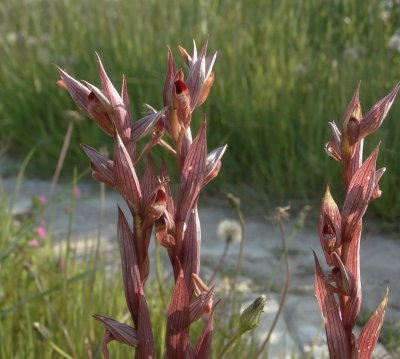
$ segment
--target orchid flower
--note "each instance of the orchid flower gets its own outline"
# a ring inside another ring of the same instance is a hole
[[[331,123],[332,137],[326,145],[326,150],[329,155],[342,164],[344,184],[346,195],[341,211],[332,196],[328,187],[321,206],[319,225],[319,236],[326,263],[331,269],[327,275],[323,272],[317,257],[314,252],[315,266],[315,292],[324,320],[330,358],[352,358],[367,359],[371,357],[379,336],[388,299],[388,292],[385,293],[381,302],[373,315],[365,325],[358,337],[353,332],[361,306],[362,298],[360,264],[360,248],[363,217],[370,202],[381,195],[378,183],[384,172],[385,168],[375,169],[379,150],[379,145],[374,149],[367,159],[363,160],[363,149],[364,139],[380,127],[388,112],[400,88],[398,83],[389,94],[375,104],[367,114],[363,116],[359,98],[359,85],[345,112],[340,130],[335,123]]]
[[[168,49],[167,71],[163,91],[164,106],[160,111],[147,104],[148,114],[135,122],[130,111],[126,78],[122,79],[122,89],[120,94],[111,82],[98,55],[97,60],[100,78],[100,87],[85,81],[78,81],[60,68],[58,85],[67,90],[80,110],[114,140],[113,157],[109,159],[88,145],[81,145],[90,160],[93,178],[106,184],[121,194],[128,207],[127,214],[118,207],[118,241],[121,257],[122,274],[126,303],[132,319],[132,325],[122,323],[96,313],[95,318],[103,324],[106,330],[102,345],[102,351],[105,358],[109,358],[108,343],[115,340],[135,348],[135,359],[154,358],[154,341],[149,311],[144,291],[150,268],[149,246],[153,230],[157,241],[167,250],[173,271],[175,284],[167,314],[165,358],[209,358],[211,350],[214,308],[213,303],[213,287],[209,287],[199,278],[201,233],[197,204],[201,189],[218,174],[226,145],[208,153],[206,132],[207,128],[205,117],[197,134],[193,140],[190,126],[193,111],[206,100],[214,80],[213,68],[217,53],[206,56],[208,40],[198,55],[195,43],[191,57],[181,46],[179,49],[189,69],[186,81],[183,70],[176,70],[171,50]],[[179,173],[179,189],[175,198],[172,189],[165,162],[158,173],[153,163],[152,150],[158,144],[175,157]],[[197,342],[192,344],[189,335],[191,323],[207,315],[207,321]],[[147,163],[143,174],[137,173],[137,163],[147,156]],[[136,153],[138,141],[145,141],[140,154]]]

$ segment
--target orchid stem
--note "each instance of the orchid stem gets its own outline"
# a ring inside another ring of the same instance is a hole
[[[160,296],[163,306],[165,310],[168,308],[166,300],[162,283],[162,278],[161,269],[160,262],[161,264],[159,249],[160,245],[156,239],[155,249],[156,259],[156,276],[159,290]]]

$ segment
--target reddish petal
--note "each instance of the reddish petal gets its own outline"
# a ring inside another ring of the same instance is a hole
[[[210,313],[212,306],[214,292],[213,291],[214,287],[211,287],[207,292],[203,292],[194,300],[190,303],[190,319],[191,323],[201,318],[206,314]]]
[[[91,161],[92,165],[92,169],[93,173],[92,174],[96,179],[109,185],[113,188],[115,185],[113,170],[113,162],[109,160],[104,156],[100,153],[95,150],[91,147],[87,145],[82,144],[81,146],[84,151]]]
[[[148,135],[154,131],[155,127],[165,113],[168,107],[164,107],[163,109],[155,113],[152,113],[144,117],[133,123],[131,137],[131,141],[135,142]]]
[[[146,200],[142,214],[144,218],[142,228],[144,230],[152,226],[156,220],[160,219],[164,214],[166,210],[166,196],[164,188],[162,183],[159,183],[157,188],[155,188],[153,193]]]
[[[202,49],[200,53],[200,57],[204,57],[205,59],[207,50],[208,46],[208,39],[209,41],[208,37],[207,37]],[[194,48],[196,48],[195,43],[194,44]]]
[[[319,235],[322,248],[328,265],[331,266],[333,265],[331,254],[340,247],[341,243],[341,234],[340,230],[341,226],[341,216],[338,208],[335,202],[332,197],[328,186],[321,206],[319,224]]]
[[[105,112],[110,112],[112,111],[112,107],[109,100],[108,99],[100,89],[93,85],[83,80],[82,82],[91,92],[89,95],[89,99],[90,101],[90,96],[93,96],[94,95],[103,106]]]
[[[354,278],[352,274],[346,267],[343,263],[339,255],[335,252],[334,251],[333,256],[334,257],[336,262],[335,265],[338,267],[334,268],[338,271],[336,278],[336,288],[339,289],[341,294],[345,296],[350,296],[352,293],[355,287],[355,283]]]
[[[383,322],[384,316],[388,301],[388,289],[387,291],[378,307],[363,328],[359,336],[358,341],[358,359],[369,359],[371,358],[379,336]]]
[[[196,358],[197,359],[207,359],[211,357],[212,341],[213,327],[214,315],[214,311],[216,306],[215,305],[201,334],[200,338],[198,340],[195,348]]]
[[[360,126],[360,137],[364,138],[369,135],[376,131],[381,125],[386,117],[393,103],[400,88],[400,83],[398,83],[389,94],[377,102],[368,113],[361,121]]]
[[[121,97],[126,109],[128,112],[128,116],[132,122],[133,120],[130,109],[129,102],[129,97],[128,93],[126,77],[123,75],[122,89],[121,93]]]
[[[134,235],[129,226],[123,213],[118,206],[118,239],[121,256],[122,273],[125,293],[126,301],[136,327],[138,326],[139,306],[139,298],[141,294],[141,283],[137,255],[135,247],[135,240]]]
[[[170,94],[173,83],[173,81],[175,74],[175,68],[172,53],[169,47],[168,48],[168,61],[166,75],[163,92],[163,100],[164,106],[166,106],[170,105],[171,101]]]
[[[332,137],[329,141],[325,146],[325,149],[328,155],[334,158],[336,161],[341,162],[341,134],[339,130],[334,122],[331,122],[330,124],[332,128],[332,133],[333,133]]]
[[[197,48],[195,40],[193,38],[193,52],[191,57],[186,50],[182,47],[179,44],[179,50],[183,58],[189,69],[190,69],[197,60]]]
[[[193,109],[191,110],[193,110],[200,106],[204,103],[208,96],[212,86],[214,82],[214,74],[212,71],[209,76],[206,79],[203,85],[197,101]]]
[[[214,150],[207,155],[206,168],[206,175],[202,186],[204,187],[207,184],[214,178],[218,175],[221,165],[221,160],[227,147],[227,145],[225,145]]]
[[[349,358],[350,350],[350,346],[347,340],[345,329],[341,320],[339,310],[333,293],[327,290],[325,283],[324,276],[315,253],[314,252],[315,268],[315,295],[319,304],[324,321],[325,328],[329,352],[331,358]]]
[[[178,259],[176,257],[176,263],[180,267],[174,290],[169,307],[168,312],[166,338],[166,349],[168,358],[181,359],[186,359],[186,355],[189,341],[190,312],[189,307],[189,294],[185,282],[183,272]]]
[[[178,199],[177,221],[184,221],[188,213],[197,199],[200,189],[205,177],[206,173],[207,144],[206,141],[206,123],[204,120],[202,126],[197,136],[189,148],[182,170],[181,179],[181,186]]]
[[[361,222],[354,230],[351,242],[346,244],[348,247],[347,257],[343,262],[353,278],[354,287],[349,297],[345,298],[344,305],[342,313],[344,326],[350,333],[356,323],[357,317],[360,311],[362,300],[362,291],[360,271],[360,243],[362,227]]]
[[[346,109],[345,113],[343,117],[343,131],[344,133],[347,129],[348,122],[352,117],[359,118],[361,113],[361,106],[359,100],[359,93],[360,83],[359,83],[353,95],[353,97]]]
[[[375,180],[373,192],[371,198],[372,199],[376,199],[380,197],[382,193],[382,192],[379,187],[379,182],[386,170],[384,167],[379,169],[375,172]]]
[[[167,181],[169,177],[168,174],[167,168],[165,163],[163,159],[161,167],[161,176],[163,181],[166,181],[165,190],[165,191],[167,198],[167,205],[166,203],[167,212],[172,215],[173,218],[175,214],[175,211],[174,204],[170,182],[171,181]]]
[[[178,47],[181,55],[183,58],[187,66],[190,68],[190,67],[192,63],[192,59],[191,57],[183,47],[179,45]]]
[[[206,81],[208,80],[210,76],[214,77],[212,70],[217,56],[217,52],[215,50],[215,52],[206,57]]]
[[[99,321],[102,322],[108,332],[112,334],[112,336],[108,342],[112,340],[116,340],[122,343],[133,347],[137,347],[138,343],[137,334],[136,329],[129,326],[125,324],[119,322],[111,318],[97,314],[92,316]]]
[[[358,141],[359,137],[359,123],[362,117],[361,106],[359,100],[359,85],[354,93],[353,97],[346,110],[343,120],[341,138],[340,142],[341,146],[340,150],[341,158],[345,165],[345,179],[346,189],[349,182],[353,175],[361,164],[362,156],[362,141]]]
[[[156,187],[160,188],[159,187],[160,182],[154,170],[152,155],[148,155],[146,165],[145,171],[140,181],[140,186],[142,191],[142,195],[144,199],[148,198],[151,194],[154,194]]]
[[[145,359],[154,358],[154,341],[150,317],[147,304],[142,290],[139,302],[139,312],[137,332],[138,337],[139,341],[139,345],[136,351],[135,359]]]
[[[126,201],[132,213],[137,214],[141,207],[141,203],[142,195],[137,176],[131,159],[118,133],[116,133],[114,140],[114,177],[118,190]]]
[[[168,233],[168,227],[163,216],[160,219],[155,222],[155,232],[156,238],[159,244],[170,250],[172,250],[175,245],[175,240],[173,236]]]
[[[79,82],[73,78],[64,71],[59,68],[58,67],[58,71],[62,80],[64,84],[68,90],[72,98],[80,110],[84,112],[89,118],[90,116],[88,109],[88,97],[90,90]]]
[[[375,169],[377,157],[379,150],[379,145],[357,171],[351,179],[342,211],[342,242],[351,241],[352,235],[362,219],[372,195],[375,183]]]
[[[192,110],[196,107],[195,106],[199,100],[202,90],[203,85],[206,79],[205,76],[205,60],[204,56],[200,56],[189,72],[186,83],[189,89],[190,97],[190,106]]]
[[[179,122],[183,128],[187,129],[190,125],[191,117],[190,96],[189,91],[184,81],[180,80],[174,81],[173,102],[174,108],[176,111],[177,117]]]
[[[101,91],[94,86],[88,83],[86,83],[91,92],[88,96],[88,111],[91,117],[106,134],[113,137],[114,131],[114,125],[111,119],[112,109],[110,104],[108,100],[101,92]]]
[[[103,66],[101,61],[98,55],[96,54],[100,74],[101,84],[102,89],[108,98],[111,104],[114,113],[113,120],[116,127],[121,136],[126,140],[129,139],[131,130],[131,120],[129,112],[126,107],[123,100],[111,82],[106,73]]]
[[[189,220],[184,234],[182,263],[185,275],[185,280],[188,292],[190,298],[193,292],[192,281],[192,273],[198,275],[200,270],[200,259],[201,237],[201,231],[200,222],[198,214],[197,206],[195,206],[191,212]]]
[[[59,79],[61,80],[58,80],[56,81],[56,85],[61,89],[68,91],[68,89],[63,80]]]

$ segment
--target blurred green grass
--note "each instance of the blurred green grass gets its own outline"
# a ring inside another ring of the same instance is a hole
[[[19,188],[22,184],[25,167],[29,161],[29,156],[21,167],[14,194],[6,194],[0,185],[0,358],[48,359],[53,358],[86,358],[93,359],[101,357],[101,344],[104,331],[103,325],[92,318],[93,314],[100,313],[131,324],[126,306],[118,253],[108,251],[94,238],[89,237],[81,241],[80,250],[72,233],[67,229],[67,238],[60,243],[60,239],[53,235],[51,222],[46,225],[46,237],[38,237],[34,229],[43,218],[45,208],[33,199],[32,206],[25,212],[13,214],[11,210]],[[160,289],[152,276],[146,287],[146,297],[150,311],[155,343],[155,357],[161,358],[165,350],[166,309],[158,293]],[[239,321],[239,309],[243,293],[237,292],[232,312],[223,305],[215,322],[214,349],[214,358],[232,335],[232,328],[237,328]],[[230,353],[235,357],[239,357],[243,353],[254,355],[257,347],[254,334],[248,333],[240,339]],[[108,346],[113,358],[131,358],[135,350],[127,346],[114,342]],[[192,342],[199,337],[206,321],[200,320],[192,325]],[[173,289],[171,281],[166,279],[163,283],[165,293],[170,297]],[[75,214],[73,201],[67,215],[71,221]],[[65,251],[68,241],[72,241],[69,256]],[[226,293],[216,292],[218,297],[226,297]],[[55,200],[52,205],[64,206]],[[172,274],[168,277],[172,280]]]
[[[339,174],[338,167],[323,151],[324,144],[330,135],[328,121],[339,122],[358,82],[362,80],[361,99],[365,112],[400,80],[400,53],[386,46],[400,24],[400,2],[380,0],[278,1],[188,0],[184,1],[134,0],[3,0],[0,5],[0,138],[9,143],[11,155],[23,157],[34,145],[37,149],[32,168],[35,175],[45,176],[53,171],[68,121],[67,111],[75,108],[68,95],[56,87],[57,73],[53,64],[64,68],[75,77],[98,83],[94,52],[98,51],[112,80],[119,85],[122,72],[126,75],[134,114],[139,117],[144,102],[160,108],[166,61],[166,45],[170,45],[179,65],[178,44],[190,47],[194,37],[200,46],[209,35],[209,49],[219,51],[215,68],[216,80],[206,105],[197,112],[194,120],[199,122],[202,112],[207,112],[210,148],[226,143],[230,146],[225,156],[218,188],[235,187],[255,198],[268,198],[274,204],[291,199],[310,200],[321,197],[326,183],[340,187],[338,181],[330,180]],[[382,180],[383,197],[372,204],[372,213],[390,220],[398,217],[400,210],[400,193],[397,189],[400,167],[399,128],[400,105],[395,103],[381,130],[369,142],[370,149],[382,140],[379,165],[389,168]],[[82,142],[98,147],[106,142],[103,134],[87,119],[75,131],[67,159],[67,168],[88,166],[78,144]]]

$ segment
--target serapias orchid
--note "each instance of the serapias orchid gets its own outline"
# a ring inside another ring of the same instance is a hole
[[[127,205],[129,212],[125,213],[118,207],[118,241],[120,249],[123,281],[127,306],[131,315],[133,326],[99,315],[94,315],[104,326],[106,331],[102,347],[104,357],[109,358],[108,341],[115,340],[135,348],[135,358],[154,358],[154,342],[150,317],[144,290],[149,273],[149,246],[153,229],[157,241],[166,249],[173,269],[175,284],[167,314],[166,345],[164,358],[206,358],[210,357],[213,326],[213,287],[209,288],[199,277],[201,234],[197,203],[201,189],[218,174],[226,145],[208,153],[206,131],[207,127],[205,117],[197,135],[192,139],[191,126],[192,112],[206,100],[214,80],[213,66],[216,58],[216,53],[206,56],[208,41],[197,56],[196,44],[191,56],[181,46],[179,49],[188,67],[188,74],[186,81],[183,70],[176,70],[171,50],[168,48],[168,61],[163,93],[164,108],[157,110],[147,104],[148,115],[134,122],[129,106],[127,83],[123,77],[121,94],[116,90],[107,75],[99,56],[97,60],[100,77],[100,88],[85,81],[78,81],[63,70],[59,69],[60,79],[57,85],[68,90],[73,100],[83,113],[97,123],[101,130],[114,139],[113,155],[111,159],[87,145],[81,145],[90,160],[93,178],[108,185],[121,194]],[[175,158],[180,175],[178,192],[175,200],[165,162],[158,173],[154,167],[151,152],[158,144]],[[191,344],[189,336],[190,324],[205,315],[209,316],[197,343]],[[136,165],[143,157],[147,158],[146,169],[142,175],[137,174]],[[147,139],[140,153],[137,153],[137,141]]]
[[[341,212],[335,202],[328,187],[322,203],[319,222],[319,235],[326,262],[331,269],[328,274],[324,274],[315,253],[315,292],[324,320],[330,358],[351,358],[370,359],[379,336],[388,299],[388,291],[384,294],[381,302],[373,315],[365,325],[358,337],[353,332],[357,317],[360,311],[362,299],[360,263],[360,244],[362,229],[362,220],[370,201],[381,196],[378,183],[384,172],[384,168],[376,169],[377,157],[380,149],[378,145],[363,162],[363,149],[364,139],[380,127],[388,112],[400,88],[398,83],[389,94],[375,104],[367,114],[363,116],[359,99],[359,86],[345,112],[340,130],[335,123],[331,123],[333,135],[326,147],[327,153],[342,164],[344,185],[346,195]]]

